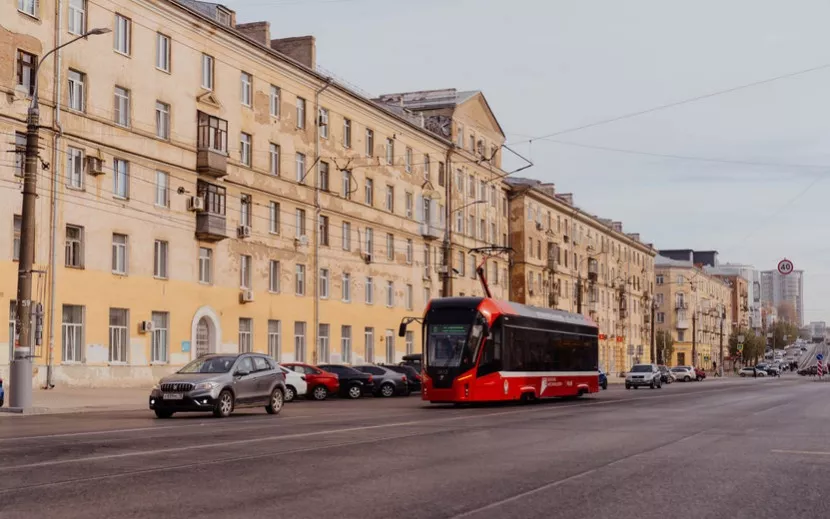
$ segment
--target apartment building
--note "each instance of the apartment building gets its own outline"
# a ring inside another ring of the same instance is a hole
[[[732,330],[733,304],[733,289],[728,281],[710,274],[690,260],[677,260],[658,255],[655,259],[655,323],[658,330],[668,331],[674,340],[673,357],[664,361],[671,365],[690,365],[710,369],[720,359],[721,327],[723,332],[724,356],[728,355],[728,340]],[[741,295],[740,287],[736,287]]]
[[[803,282],[804,270],[795,270],[788,274],[784,275],[775,270],[767,270],[760,273],[761,295],[761,302],[762,306],[772,307],[777,309],[783,305],[791,307],[795,314],[795,316],[785,315],[778,311],[779,317],[792,320],[796,326],[801,327],[804,323],[804,287]]]
[[[397,324],[405,315],[420,315],[429,298],[441,295],[444,237],[459,260],[452,275],[451,295],[481,293],[469,269],[481,260],[482,248],[506,239],[506,186],[499,182],[503,135],[481,92],[402,95],[393,108],[388,95],[373,101],[316,70],[314,37],[272,39],[268,22],[238,24],[233,10],[208,2],[129,0],[19,2],[0,5],[6,44],[0,54],[0,131],[9,149],[19,150],[36,64],[45,52],[94,27],[112,28],[112,33],[78,41],[51,56],[38,75],[41,110],[41,166],[38,176],[35,297],[45,324],[37,347],[36,381],[81,385],[146,384],[205,352],[262,351],[284,361],[337,362],[394,361],[407,352],[420,351],[420,330],[411,328],[405,339],[396,337]],[[0,261],[0,304],[9,309],[9,333],[0,337],[11,348],[15,337],[14,300],[20,231],[22,154],[0,158],[1,242],[9,245]],[[489,258],[495,297],[508,297],[506,256]],[[425,96],[448,101],[430,109],[409,100]],[[465,215],[463,232],[444,232],[457,213]],[[0,354],[0,371],[7,371],[7,357]]]
[[[651,306],[653,301],[654,259],[657,251],[651,245],[641,242],[638,233],[623,233],[622,223],[594,216],[574,205],[573,194],[557,194],[554,185],[528,179],[510,178],[509,212],[510,222],[509,242],[513,250],[510,274],[510,298],[521,303],[582,313],[598,323],[600,334],[600,364],[611,373],[627,370],[633,363],[650,361],[651,330]]]

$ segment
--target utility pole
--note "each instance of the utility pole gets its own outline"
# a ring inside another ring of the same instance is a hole
[[[697,365],[696,356],[696,308],[693,312],[692,323],[692,356],[691,365]]]
[[[581,274],[582,273],[578,274],[577,283],[577,313],[581,315],[582,313],[582,304],[583,294],[582,296],[583,288]]]
[[[38,93],[38,75],[40,67],[47,57],[63,47],[92,35],[107,34],[111,29],[91,29],[84,34],[56,47],[44,54],[34,71],[34,85],[27,114],[27,125],[21,223],[20,254],[18,269],[18,277],[16,319],[16,328],[20,331],[17,339],[9,338],[14,341],[13,357],[10,369],[10,408],[29,409],[32,405],[32,380],[33,376],[32,359],[33,334],[32,329],[32,278],[34,263],[36,234],[35,236],[38,164],[39,156],[39,116]]]
[[[722,310],[721,316],[720,329],[720,340],[719,363],[719,373],[720,377],[723,377],[724,350],[724,346],[723,339],[724,339],[723,332],[723,328],[724,320],[726,315],[725,310]]]
[[[651,308],[650,337],[651,357],[652,363],[656,359],[658,364],[662,364],[659,359],[657,359],[656,347],[655,336],[655,316],[657,305],[656,301],[652,301]]]

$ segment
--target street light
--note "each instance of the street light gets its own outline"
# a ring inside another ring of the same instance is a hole
[[[25,164],[21,221],[20,250],[18,276],[16,319],[16,327],[19,331],[19,338],[15,341],[13,358],[10,370],[10,407],[24,410],[32,406],[32,305],[31,299],[32,287],[32,275],[35,247],[35,204],[37,196],[37,170],[39,135],[38,73],[46,58],[60,49],[89,36],[105,34],[112,31],[107,28],[94,28],[75,38],[52,49],[43,55],[35,69],[33,90],[27,114],[27,128],[25,152]]]

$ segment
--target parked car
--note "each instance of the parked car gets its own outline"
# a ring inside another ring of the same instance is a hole
[[[284,375],[275,361],[266,355],[250,353],[237,354],[205,355],[191,362],[173,374],[162,378],[152,390],[149,399],[149,406],[159,418],[168,418],[177,412],[212,412],[217,417],[228,417],[236,408],[264,406],[268,414],[278,414],[283,406],[286,388]]]
[[[606,390],[608,386],[608,382],[607,375],[600,367],[599,372],[599,386],[604,390]]]
[[[412,365],[402,365],[384,365],[382,366],[402,374],[406,375],[408,387],[410,392],[415,392],[420,393],[421,391],[422,379],[420,369],[416,368]]]
[[[661,374],[661,380],[663,383],[670,384],[676,380],[676,378],[670,369],[665,365],[658,365],[658,369],[660,370]]]
[[[4,404],[4,393],[3,380],[4,379],[0,378],[0,406],[1,408]]]
[[[817,365],[813,365],[815,366],[811,366],[804,368],[798,369],[797,372],[799,375],[806,376],[816,376],[817,374]]]
[[[706,378],[706,374],[704,370],[700,368],[696,367],[692,367],[696,375],[696,381],[701,381],[705,379]]]
[[[293,402],[296,398],[305,396],[307,393],[307,387],[306,376],[293,370],[289,369],[284,366],[279,366],[285,376],[286,391],[285,394],[285,402]]]
[[[653,389],[662,387],[661,375],[660,371],[656,365],[652,364],[635,364],[631,369],[626,376],[625,383],[626,389],[636,388],[640,386],[648,386]]]
[[[670,369],[676,380],[687,382],[696,379],[696,374],[690,367],[686,366],[677,366]]]
[[[308,388],[306,397],[317,401],[325,400],[331,394],[337,394],[340,388],[339,379],[336,374],[322,370],[318,367],[303,363],[286,363],[282,365],[301,374],[305,375]]]
[[[375,365],[359,365],[354,367],[358,370],[373,375],[374,385],[374,396],[391,397],[395,395],[401,395],[405,396],[409,395],[409,388],[406,375],[394,371],[386,367]]]
[[[372,394],[374,387],[373,375],[368,374],[348,366],[333,364],[323,364],[318,366],[325,371],[333,373],[337,375],[340,383],[339,395],[354,399],[359,398],[365,394]]]
[[[408,365],[418,370],[419,374],[422,370],[422,354],[418,353],[419,354],[410,354],[402,356],[402,361],[399,365]]]
[[[767,372],[761,369],[754,367],[748,366],[750,367],[744,367],[739,370],[739,376],[744,377],[767,377]]]
[[[766,367],[766,371],[769,376],[779,376],[781,372],[780,368],[778,366],[774,365],[769,365]]]

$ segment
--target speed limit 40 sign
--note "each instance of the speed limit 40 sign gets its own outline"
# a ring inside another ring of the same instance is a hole
[[[777,268],[778,272],[782,275],[787,275],[793,272],[794,268],[793,262],[785,258],[780,261]]]

